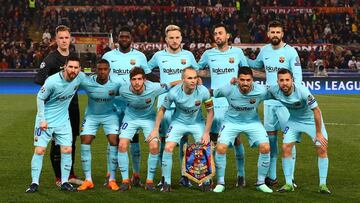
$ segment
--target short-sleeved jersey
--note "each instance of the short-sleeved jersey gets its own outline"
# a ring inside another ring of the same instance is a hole
[[[226,112],[224,117],[224,121],[228,122],[237,123],[245,123],[258,122],[260,121],[258,115],[257,108],[260,103],[264,100],[268,99],[271,97],[265,86],[260,85],[254,82],[252,89],[249,93],[245,94],[241,93],[239,89],[238,85],[226,85],[218,89],[214,90],[213,94],[215,98],[220,97],[226,97],[229,104],[228,110]]]
[[[104,85],[100,84],[96,81],[97,77],[97,75],[93,75],[88,78],[81,83],[81,88],[85,90],[88,96],[88,105],[85,112],[86,115],[108,115],[115,112],[116,110],[113,104],[116,95],[118,95],[118,91],[122,83],[116,83],[110,79],[112,78],[110,76],[109,79]]]
[[[61,71],[55,74],[54,74],[47,79],[44,84],[41,88],[37,95],[38,99],[44,100],[45,104],[45,108],[44,115],[45,119],[47,122],[49,127],[55,127],[63,125],[69,120],[68,108],[71,100],[77,91],[82,80],[86,77],[84,73],[80,72],[76,78],[69,82],[64,79],[63,71]],[[39,117],[39,115],[36,116]]]
[[[181,80],[182,70],[188,67],[191,67],[198,71],[199,67],[195,59],[193,54],[189,51],[183,49],[179,52],[174,54],[169,52],[165,49],[155,53],[151,59],[148,63],[149,69],[153,69],[158,66],[160,73],[160,83],[170,83],[177,80]],[[163,102],[165,95],[161,95],[158,99],[158,107],[160,107]]]
[[[230,46],[229,49],[223,52],[215,48],[210,49],[204,52],[199,62],[199,66],[202,68],[209,67],[211,76],[211,88],[216,89],[228,84],[233,77],[237,77],[239,67],[244,66],[249,66],[243,52],[240,48]]]
[[[255,60],[248,59],[248,64],[253,68],[258,68],[260,69],[264,67],[266,75],[266,83],[269,87],[277,84],[277,73],[280,69],[284,68],[290,70],[293,74],[295,83],[301,84],[302,80],[302,71],[301,66],[300,59],[297,52],[294,48],[287,44],[280,48],[276,49],[272,48],[271,44],[267,44],[261,49],[259,54]],[[273,99],[269,101],[265,101],[266,104],[273,105],[281,104]]]
[[[198,85],[194,91],[190,95],[186,94],[183,90],[183,85],[179,84],[171,89],[167,95],[165,96],[164,103],[162,104],[164,108],[169,109],[172,103],[175,103],[175,111],[172,117],[172,122],[179,122],[185,124],[192,124],[199,123],[203,122],[203,119],[201,107],[204,102],[207,107],[207,103],[211,103],[208,108],[212,108],[212,102],[207,88],[202,85]]]
[[[305,86],[297,84],[294,84],[294,89],[292,93],[288,96],[284,95],[284,94],[281,90],[278,85],[272,86],[269,90],[272,95],[275,99],[279,101],[289,110],[290,116],[289,120],[302,123],[310,124],[314,124],[314,116],[312,110],[318,106],[315,98]]]
[[[154,119],[156,115],[154,107],[155,101],[157,96],[164,93],[168,91],[168,86],[164,84],[149,82],[151,81],[146,81],[144,85],[145,85],[145,89],[140,95],[136,94],[131,91],[131,85],[127,84],[122,86],[119,91],[120,96],[118,97],[122,100],[124,100],[127,104],[125,111],[125,115],[124,119],[128,120],[137,119]]]
[[[148,68],[146,56],[141,52],[133,48],[128,52],[127,53],[123,53],[117,49],[115,49],[104,54],[102,58],[107,60],[110,64],[110,76],[115,82],[120,81],[129,81],[129,77],[130,71],[134,66],[144,69],[146,75],[147,74],[151,72]]]

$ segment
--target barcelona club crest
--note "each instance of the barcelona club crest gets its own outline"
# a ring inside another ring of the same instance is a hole
[[[249,101],[250,104],[252,104],[256,103],[256,99],[255,98],[251,98]]]
[[[184,65],[186,64],[186,59],[181,59],[181,64]]]
[[[196,183],[200,184],[208,180],[215,175],[215,167],[213,155],[213,145],[209,143],[208,145],[198,144],[184,145],[183,151],[185,155],[183,162],[182,170],[185,176]]]
[[[115,95],[115,91],[113,90],[109,90],[109,96],[114,96]]]
[[[233,64],[235,61],[234,57],[230,57],[232,58],[229,58],[229,63]]]
[[[280,63],[284,63],[285,59],[285,57],[279,57],[279,61]]]
[[[150,102],[152,101],[151,98],[149,98],[145,100],[146,104],[152,103]]]
[[[135,59],[131,59],[130,62],[131,65],[135,65],[136,64],[136,60]]]
[[[195,101],[195,106],[200,106],[201,105],[201,101],[197,101],[199,100]]]

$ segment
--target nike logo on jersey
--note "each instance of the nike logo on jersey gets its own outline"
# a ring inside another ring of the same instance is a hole
[[[111,60],[111,63],[118,61],[116,60]]]
[[[162,63],[168,62],[167,61],[167,60],[163,60]]]
[[[211,63],[212,62],[216,61],[216,59],[211,59]]]
[[[266,57],[265,60],[268,60],[270,58]]]

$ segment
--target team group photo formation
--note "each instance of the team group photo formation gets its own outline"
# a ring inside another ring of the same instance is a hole
[[[100,1],[42,1],[30,0],[7,5],[2,11],[1,74],[13,71],[17,75],[28,66],[32,68],[29,86],[35,89],[31,101],[32,115],[26,114],[33,122],[26,127],[26,153],[20,158],[26,169],[21,174],[23,185],[16,185],[24,197],[4,200],[5,202],[49,201],[60,195],[55,201],[71,201],[71,196],[75,195],[74,201],[81,201],[81,194],[91,194],[96,199],[86,201],[110,201],[109,195],[117,201],[156,201],[154,194],[169,194],[167,201],[202,202],[235,201],[237,195],[248,202],[267,201],[290,201],[289,196],[296,201],[330,201],[340,193],[341,178],[335,179],[340,173],[345,183],[350,176],[359,175],[356,147],[360,136],[354,128],[360,123],[356,106],[346,111],[346,102],[355,101],[358,107],[359,98],[353,95],[359,94],[360,86],[357,76],[360,72],[359,1],[354,0],[280,1],[243,0],[163,1],[114,0]],[[30,33],[41,33],[41,44],[27,38],[21,46],[5,42],[25,30]],[[341,127],[352,139],[346,143],[337,141]],[[349,202],[356,201],[356,186],[349,185]],[[343,113],[331,115],[330,110],[341,108]],[[343,122],[333,120],[354,116]],[[12,52],[11,44],[20,51]],[[297,197],[304,191],[308,192],[305,196]],[[230,193],[233,198],[227,199],[226,193]],[[7,19],[7,13],[15,16]],[[344,155],[349,151],[354,156]],[[339,95],[329,91],[340,91]],[[127,193],[132,194],[121,200]]]

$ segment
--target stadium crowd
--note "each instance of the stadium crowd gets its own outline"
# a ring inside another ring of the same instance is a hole
[[[89,1],[83,0],[61,1],[48,0],[44,1],[36,1],[34,9],[25,1],[14,2],[6,0],[0,10],[0,45],[1,49],[0,58],[0,70],[35,68],[39,67],[42,59],[51,49],[51,39],[54,35],[55,27],[60,24],[71,25],[72,32],[111,32],[115,37],[121,27],[117,25],[125,25],[131,28],[134,35],[134,42],[164,42],[162,30],[169,24],[177,24],[182,28],[185,47],[190,43],[212,43],[211,29],[214,24],[221,22],[228,25],[233,36],[230,42],[245,42],[241,35],[239,22],[247,23],[251,43],[267,43],[266,26],[269,21],[276,19],[281,19],[285,26],[285,41],[290,44],[318,44],[325,43],[336,44],[324,50],[298,51],[304,68],[313,69],[315,60],[323,60],[326,68],[332,68],[345,69],[349,68],[348,64],[354,55],[358,61],[359,51],[356,47],[350,50],[337,45],[351,45],[360,43],[359,22],[356,17],[359,11],[355,1],[330,0],[326,1],[312,1],[294,0],[290,1],[280,0],[276,1],[262,0],[245,0],[237,1],[233,0],[223,1],[214,0],[184,1],[117,0],[97,1]],[[240,3],[241,7],[240,11],[230,12],[213,11],[209,13],[201,11],[195,12],[182,12],[180,16],[178,10],[129,10],[125,11],[97,9],[82,10],[62,9],[45,12],[45,7],[55,5],[150,5],[173,6],[213,6],[217,7],[226,6],[235,6],[236,2]],[[261,6],[332,6],[355,7],[355,15],[343,14],[276,14],[271,12],[267,15],[261,15]],[[44,33],[40,42],[34,41],[29,37],[29,28],[31,24]],[[191,50],[198,60],[205,49],[192,48]],[[143,50],[149,59],[156,50]],[[257,52],[247,50],[248,56],[255,57]],[[92,58],[94,63],[101,55]],[[109,47],[104,47],[105,51]]]

